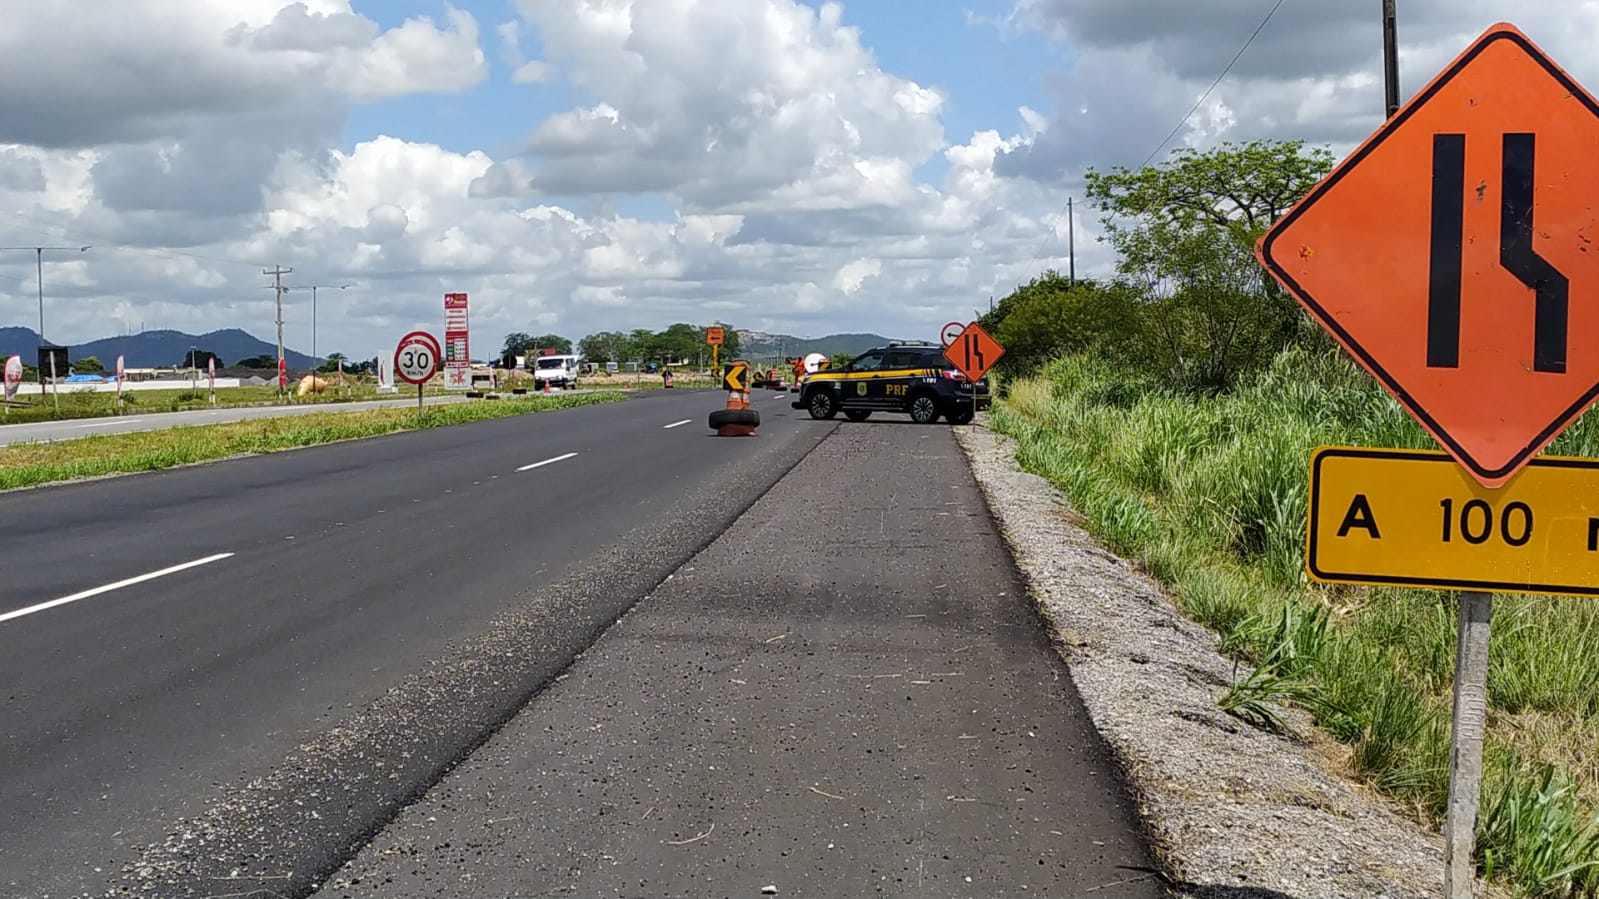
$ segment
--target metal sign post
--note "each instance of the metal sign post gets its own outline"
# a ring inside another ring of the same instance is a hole
[[[58,417],[60,409],[59,404],[59,392],[57,371],[56,364],[56,353],[49,353],[50,370],[51,392],[55,410]]]
[[[1474,839],[1481,793],[1483,740],[1486,720],[1487,682],[1492,594],[1479,591],[1467,591],[1460,594],[1453,699],[1453,721],[1445,828],[1445,894],[1451,899],[1471,899],[1475,880]]]

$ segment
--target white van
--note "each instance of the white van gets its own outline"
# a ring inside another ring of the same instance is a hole
[[[536,388],[542,389],[546,383],[552,388],[575,388],[578,382],[581,357],[577,355],[552,355],[535,357],[529,360]]]

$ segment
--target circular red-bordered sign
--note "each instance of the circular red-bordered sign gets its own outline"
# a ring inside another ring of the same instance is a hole
[[[943,346],[947,348],[953,345],[967,326],[959,322],[950,322],[941,328],[941,341]]]
[[[430,346],[435,357],[442,360],[443,356],[442,345],[437,337],[426,331],[414,331],[406,334],[399,340],[399,345],[403,345],[415,339],[425,340]]]
[[[396,349],[394,359],[394,369],[396,376],[410,384],[423,385],[437,373],[440,360],[436,341],[426,334],[411,334],[402,339]]]

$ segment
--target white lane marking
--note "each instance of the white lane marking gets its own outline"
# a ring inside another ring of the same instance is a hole
[[[573,452],[520,467],[516,471],[520,472],[534,469],[566,460],[575,457],[579,453]]]
[[[103,594],[233,557],[233,552],[217,554],[105,585],[53,600],[5,613],[0,615],[0,623],[19,618],[52,608]]]
[[[664,429],[671,429],[683,426],[692,423],[693,419],[687,419],[669,424],[664,426]]]
[[[104,427],[135,423],[142,421],[142,418],[134,417],[136,418],[117,418],[112,420],[78,425],[77,427],[81,429],[100,427]]]

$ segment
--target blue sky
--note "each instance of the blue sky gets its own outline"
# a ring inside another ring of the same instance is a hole
[[[366,356],[412,328],[438,328],[440,294],[464,289],[473,296],[473,330],[583,333],[723,319],[737,327],[809,336],[858,330],[930,339],[940,326],[1066,259],[1062,210],[1075,195],[1079,275],[1106,276],[1116,264],[1083,193],[1086,169],[1139,162],[1155,147],[1283,137],[1351,145],[1375,127],[1381,106],[1379,21],[1365,3],[1291,2],[1261,31],[1275,0],[843,0],[841,14],[880,71],[867,70],[816,0],[805,17],[790,0],[455,0],[353,0],[354,17],[336,0],[55,0],[11,4],[0,42],[13,74],[0,98],[0,226],[8,245],[94,243],[85,258],[46,260],[56,297],[50,330],[77,342],[153,322],[197,333],[226,326],[269,332],[273,312],[260,270],[275,263],[294,267],[297,281],[357,283],[320,317],[320,345]],[[1404,5],[1400,55],[1405,85],[1418,84],[1492,20],[1489,0]],[[1599,27],[1599,0],[1530,6],[1519,22],[1587,78],[1579,43]],[[0,261],[0,324],[33,320],[35,275],[25,253]],[[498,29],[517,22],[523,60],[544,60],[541,31],[570,50],[545,83],[517,84]],[[293,296],[286,329],[297,350],[307,346],[305,311]],[[1243,47],[1247,52],[1200,109],[1193,105]],[[621,111],[616,119],[573,114],[604,102]],[[602,96],[576,91],[567,77],[602,86]],[[541,124],[542,156],[523,152]],[[910,85],[941,91],[937,108]],[[616,27],[624,9],[638,28]]]
[[[1017,107],[1026,105],[1047,115],[1053,106],[1043,86],[1047,71],[1063,66],[1062,51],[1033,29],[1004,34],[990,23],[1002,19],[1012,7],[1010,0],[933,1],[910,4],[888,0],[857,0],[844,4],[844,24],[860,28],[861,40],[885,71],[943,91],[948,98],[943,118],[948,141],[960,144],[977,131],[993,129],[1007,135],[1018,130]],[[547,116],[600,99],[582,94],[557,73],[543,84],[515,84],[511,78],[514,67],[503,60],[496,25],[518,17],[511,3],[503,0],[464,0],[453,4],[477,18],[491,76],[473,92],[459,95],[418,94],[356,107],[345,126],[342,150],[382,133],[414,142],[435,143],[458,154],[480,150],[499,160],[519,153],[533,127]],[[443,4],[430,0],[356,0],[354,9],[387,30],[420,15],[440,20]],[[670,203],[663,198],[634,195],[611,204],[618,213],[651,218],[669,217]],[[935,156],[917,171],[921,179],[938,184],[947,168],[942,156]],[[542,58],[537,32],[522,24],[522,47],[528,59]],[[592,202],[579,198],[558,198],[562,204],[577,209]]]

